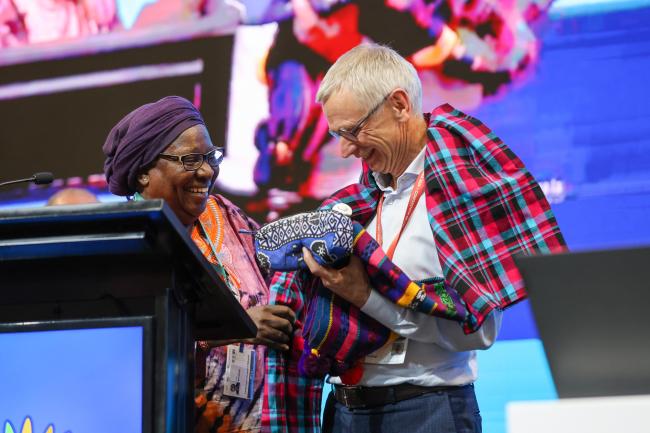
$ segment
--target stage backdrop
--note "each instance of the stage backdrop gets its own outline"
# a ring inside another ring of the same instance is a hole
[[[239,2],[241,25],[235,30],[234,47],[225,24],[221,33],[189,24],[216,17],[215,10],[234,1],[197,2],[140,0],[135,2],[104,0],[115,7],[112,20],[98,19],[86,33],[77,35],[72,48],[62,29],[43,51],[38,33],[30,41],[28,20],[1,24],[15,32],[3,33],[0,61],[4,65],[0,87],[0,181],[41,170],[54,170],[59,180],[55,189],[16,189],[0,194],[0,207],[40,206],[59,186],[86,185],[104,200],[118,199],[107,194],[101,174],[101,144],[111,125],[125,112],[146,101],[174,92],[201,104],[216,144],[225,144],[227,153],[216,187],[261,221],[313,207],[329,193],[358,178],[359,161],[339,159],[337,144],[329,138],[319,108],[312,100],[323,73],[341,51],[365,39],[389,43],[416,64],[424,85],[425,109],[447,101],[484,121],[520,156],[545,189],[571,249],[576,250],[650,244],[650,144],[648,140],[650,86],[645,78],[650,67],[650,0],[577,0],[497,2],[497,9],[482,12],[454,7],[459,2],[447,1],[425,18],[410,9],[397,10],[377,1],[310,2],[320,7],[295,11],[279,0]],[[528,304],[524,302],[506,311],[500,339],[492,348],[479,354],[480,378],[476,385],[486,433],[504,433],[504,407],[507,401],[556,398],[556,394]],[[86,66],[113,53],[103,41],[112,36],[120,37],[119,51],[146,49],[158,56],[152,62],[144,52],[133,51],[126,67],[135,79],[113,83],[92,73],[115,69],[103,64],[98,70]],[[82,89],[48,78],[84,77]],[[160,23],[183,26],[183,32],[153,31]],[[129,94],[134,83],[142,83],[147,91]],[[38,88],[19,78],[23,70]],[[64,99],[38,109],[53,97]],[[168,62],[180,68],[165,69]],[[23,421],[11,418],[14,427]],[[0,408],[0,423],[6,419]]]

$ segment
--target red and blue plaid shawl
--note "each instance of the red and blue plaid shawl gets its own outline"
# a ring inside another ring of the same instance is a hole
[[[426,203],[429,219],[446,284],[460,294],[472,319],[464,322],[465,332],[475,331],[494,308],[502,309],[526,297],[522,279],[512,259],[515,254],[546,253],[563,251],[565,244],[554,216],[538,184],[513,152],[481,122],[445,104],[435,109],[427,118],[429,123],[427,148],[425,154]],[[315,314],[326,304],[336,312],[331,317],[343,317],[348,323],[338,332],[360,336],[380,325],[355,307],[333,295],[306,272],[276,273],[271,284],[271,302],[290,306],[305,325],[301,336],[296,337],[290,355],[270,351],[267,361],[267,378],[262,422],[265,429],[277,432],[298,432],[319,431],[322,379],[311,379],[300,375],[298,363],[305,341],[310,342],[310,333],[319,328],[312,323]],[[380,191],[365,163],[360,183],[341,190],[324,202],[324,208],[343,201],[353,209],[353,219],[366,226],[375,213]]]

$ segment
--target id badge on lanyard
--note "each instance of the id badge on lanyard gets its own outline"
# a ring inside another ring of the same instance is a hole
[[[232,344],[227,346],[227,355],[225,372],[223,384],[223,394],[228,396],[247,399],[251,399],[254,391],[254,385],[256,362],[255,350],[251,348],[247,348],[244,344]]]
[[[403,364],[405,360],[406,351],[408,344],[408,340],[403,337],[398,337],[396,340],[390,341],[379,349],[365,357],[364,363],[369,364],[389,364],[393,365],[398,364]]]

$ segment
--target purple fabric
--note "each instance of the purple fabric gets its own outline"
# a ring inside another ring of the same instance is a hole
[[[103,151],[106,156],[104,170],[111,193],[122,196],[133,195],[136,191],[137,177],[141,170],[153,163],[159,154],[165,150],[181,133],[193,126],[205,123],[201,115],[191,102],[179,96],[169,96],[152,103],[143,105],[129,113],[113,127],[108,136],[103,147]]]

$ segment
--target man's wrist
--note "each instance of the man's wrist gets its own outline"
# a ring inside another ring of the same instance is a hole
[[[353,304],[360,309],[364,308],[363,307],[367,302],[370,296],[371,292],[371,288],[368,286],[366,286],[365,290],[358,291],[355,297],[355,299],[353,299],[351,303]]]

